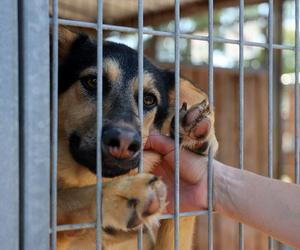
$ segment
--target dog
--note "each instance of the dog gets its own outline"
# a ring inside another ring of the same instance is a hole
[[[149,173],[155,164],[159,164],[161,159],[159,155],[148,151],[144,152],[144,173],[138,174],[141,144],[145,144],[151,130],[155,129],[164,135],[174,136],[175,81],[173,72],[161,69],[145,58],[143,75],[144,97],[143,102],[144,118],[141,136],[140,129],[140,122],[138,114],[138,53],[125,45],[111,42],[103,42],[103,120],[101,148],[103,185],[102,190],[102,249],[137,249],[137,231],[143,224],[143,245],[145,250],[154,249],[164,250],[173,248],[173,220],[162,220],[159,226],[159,216],[166,208],[166,187],[161,179]],[[64,28],[59,28],[59,72],[58,177],[58,190],[57,221],[59,225],[89,222],[95,221],[96,217],[97,109],[97,42],[85,34],[76,33]],[[215,154],[218,147],[214,127],[214,113],[208,102],[208,97],[202,90],[195,87],[191,81],[180,78],[180,97],[182,107],[180,111],[180,146],[204,156],[210,151]],[[91,229],[58,232],[57,249],[95,249],[96,229]],[[180,218],[180,249],[191,249],[194,222],[194,217]]]

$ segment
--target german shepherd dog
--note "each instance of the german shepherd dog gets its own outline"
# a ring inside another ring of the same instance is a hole
[[[149,173],[155,164],[159,164],[161,157],[153,152],[144,152],[144,163],[145,173],[138,174],[141,144],[145,144],[151,130],[155,129],[162,134],[172,136],[175,100],[174,73],[158,68],[145,58],[144,63],[144,95],[143,104],[144,116],[142,138],[139,130],[140,122],[138,115],[138,56],[136,51],[124,45],[111,42],[104,42],[103,49],[103,121],[101,146],[103,183],[102,200],[102,249],[128,250],[137,249],[137,231],[143,224],[143,244],[145,250],[154,249],[164,250],[173,249],[173,220],[162,220],[159,226],[158,219],[166,205],[166,186],[159,178]],[[86,35],[74,33],[62,27],[59,31],[59,140],[58,167],[58,224],[82,223],[96,221],[96,166],[97,120],[96,104],[97,100],[97,43]],[[210,148],[213,154],[217,151],[218,145],[214,131],[214,114],[208,103],[207,95],[187,80],[181,78],[181,90],[180,130],[181,146],[198,154],[207,155]],[[96,229],[84,229],[58,233],[57,249],[95,249]],[[180,249],[191,249],[194,222],[194,217],[180,218]]]

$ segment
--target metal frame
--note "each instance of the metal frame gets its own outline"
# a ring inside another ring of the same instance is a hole
[[[180,28],[180,0],[174,0],[175,32],[166,32],[144,28],[143,11],[143,0],[138,0],[138,28],[103,24],[103,0],[98,0],[98,14],[96,23],[62,19],[58,17],[58,0],[52,0],[52,19],[48,15],[48,1],[44,0],[21,1],[13,0],[4,0],[6,8],[0,8],[0,28],[7,36],[0,36],[0,82],[8,82],[12,84],[0,84],[0,160],[6,167],[5,175],[0,175],[1,190],[0,194],[5,203],[0,202],[0,220],[5,227],[0,228],[0,238],[5,249],[49,249],[49,241],[52,250],[56,250],[56,233],[62,231],[89,228],[97,228],[96,248],[101,250],[101,220],[102,172],[100,147],[102,122],[102,96],[103,30],[110,30],[134,33],[138,33],[138,88],[139,118],[143,121],[143,34],[150,34],[156,36],[173,37],[175,42],[175,91],[176,95],[175,108],[175,172],[174,193],[175,205],[174,214],[161,215],[161,219],[173,218],[175,222],[174,239],[174,249],[178,250],[180,245],[179,238],[180,217],[189,216],[208,215],[208,249],[213,250],[213,178],[212,155],[209,153],[208,170],[208,210],[181,213],[179,209],[180,201],[179,189],[180,185],[179,176],[180,163],[179,130],[180,88],[180,39],[193,39],[207,42],[209,52],[208,77],[209,101],[213,106],[214,80],[213,50],[215,42],[239,45],[239,169],[244,170],[244,46],[250,46],[268,49],[268,177],[273,178],[273,54],[274,50],[288,50],[295,51],[295,167],[295,183],[300,184],[299,167],[300,140],[299,133],[299,15],[299,0],[295,0],[295,46],[273,43],[273,0],[269,0],[268,33],[268,43],[244,41],[244,0],[239,0],[239,40],[221,38],[214,35],[213,15],[214,1],[208,0],[208,37],[181,33]],[[56,218],[57,189],[56,184],[57,180],[58,104],[58,28],[60,24],[66,25],[92,28],[97,30],[97,70],[98,74],[97,103],[97,195],[96,199],[97,211],[95,222],[70,225],[57,225]],[[52,29],[52,59],[51,86],[49,74],[49,18]],[[244,227],[239,223],[239,249],[244,250]],[[142,229],[138,235],[138,249],[142,249]],[[274,241],[269,237],[269,249],[273,249]],[[142,161],[138,171],[143,172]],[[50,121],[50,102],[52,112]],[[51,197],[49,192],[51,178]],[[141,121],[141,132],[144,125]]]
[[[5,170],[5,174],[0,174],[0,195],[1,199],[0,206],[0,221],[5,227],[0,227],[0,239],[3,249],[17,250],[19,246],[19,187],[19,129],[18,118],[19,114],[18,101],[18,94],[19,90],[18,83],[18,22],[17,0],[5,0],[2,4],[6,6],[5,8],[0,8],[0,30],[6,36],[0,36],[0,97],[0,142],[0,158],[2,166]],[[4,83],[11,83],[9,84],[2,84]]]
[[[19,1],[19,26],[20,32],[19,43],[20,55],[19,59],[20,105],[20,169],[21,181],[20,185],[21,189],[20,213],[21,217],[20,234],[20,245],[22,249],[28,250],[49,248],[49,217],[50,185],[49,181],[50,175],[50,104],[49,49],[49,33],[48,2],[44,0]]]

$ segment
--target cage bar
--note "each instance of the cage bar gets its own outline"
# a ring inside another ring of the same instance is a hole
[[[101,235],[102,229],[102,173],[102,152],[101,147],[102,135],[103,117],[103,113],[102,109],[103,105],[103,49],[103,0],[97,0],[97,14],[98,12],[97,19],[97,156],[97,167],[96,165],[97,170],[96,197],[96,210],[97,208],[96,215],[96,250],[102,249],[102,239]]]
[[[213,0],[209,0],[208,3],[208,48],[209,52],[208,59],[208,96],[210,105],[212,108],[214,104],[213,91],[213,85],[214,81],[213,77],[214,69],[213,62],[214,64],[213,57],[214,39],[213,41],[214,33],[214,26],[213,22],[214,12],[214,2]],[[209,149],[208,162],[208,179],[207,183],[208,187],[208,250],[213,250],[213,217],[212,213],[213,207],[213,170],[212,161],[213,159],[211,151]]]
[[[144,49],[143,44],[143,24],[144,26],[143,19],[143,0],[138,0],[138,108],[140,123],[140,134],[143,142],[143,122],[144,118],[143,109],[143,85],[144,81],[143,68]],[[143,248],[143,228],[140,228],[138,232],[138,250],[142,250]],[[143,143],[141,143],[140,156],[139,173],[143,173]]]
[[[299,41],[300,43],[299,36],[299,0],[295,0],[295,90],[294,88],[295,94],[295,154],[294,165],[295,171],[294,176],[295,174],[295,182],[296,184],[300,184],[299,168],[299,156],[300,152],[299,137]]]
[[[19,99],[18,74],[18,14],[17,7],[18,1],[14,0],[5,0],[1,2],[6,8],[0,8],[0,29],[3,35],[0,36],[0,86],[0,160],[2,165],[5,169],[0,176],[0,195],[1,199],[0,206],[0,220],[2,225],[0,229],[0,236],[1,248],[6,249],[15,250],[19,249],[19,125],[18,118],[19,112],[18,103]]]
[[[59,23],[63,25],[67,25],[77,27],[89,28],[93,29],[97,29],[97,25],[92,22],[82,21],[78,21],[67,19],[60,18]],[[130,27],[125,26],[111,25],[107,24],[103,24],[103,30],[115,31],[131,33],[137,33],[138,29]],[[143,28],[143,34],[147,34],[155,36],[168,37],[174,37],[174,32],[170,32],[154,30],[147,28]],[[178,36],[181,38],[193,40],[205,41],[209,40],[208,36],[195,35],[182,33]],[[229,44],[234,44],[239,45],[239,40],[231,39],[215,36],[213,38],[213,42],[219,42]],[[244,41],[244,45],[247,46],[263,48],[268,48],[268,44],[259,42]],[[273,44],[273,49],[286,50],[295,50],[295,46],[283,44]]]
[[[269,5],[268,26],[268,176],[273,179],[273,0],[269,0]],[[272,238],[268,236],[268,244],[269,250],[272,250],[274,247],[274,242]]]
[[[71,224],[58,225],[57,228],[57,232],[63,231],[76,230],[84,229],[95,228],[96,227],[96,223],[94,222],[88,222],[90,223]],[[207,215],[209,211],[205,210],[199,210],[201,211],[196,210],[198,211],[184,212],[179,213],[179,215],[180,217],[195,216]],[[164,215],[160,215],[160,220],[168,219],[172,219],[174,218],[174,214],[162,214]],[[51,229],[50,232],[51,234]]]
[[[51,175],[51,237],[51,249],[54,250],[56,249],[57,234],[56,229],[57,231],[57,171],[58,149],[58,0],[52,0],[53,23],[52,24],[52,89],[51,93],[52,95],[52,99],[51,136],[51,166],[52,170]]]
[[[38,250],[49,249],[49,217],[50,211],[49,206],[50,194],[49,196],[50,185],[49,181],[50,177],[50,92],[49,63],[49,32],[48,1],[44,0],[19,1],[20,15],[20,29],[21,33],[20,42],[20,114],[20,145],[21,149],[20,153],[21,187],[21,226],[20,231],[21,237],[20,244],[22,249],[29,250],[40,249]]]
[[[179,118],[180,100],[180,0],[175,0],[174,4],[175,14],[175,34],[174,40],[175,38],[175,131],[175,157],[174,188],[174,201],[175,199],[174,208],[174,249],[179,250],[180,241],[179,243],[180,219],[179,215],[180,211],[180,197],[179,193],[180,181],[180,145],[179,126],[179,122],[180,116]]]
[[[244,168],[244,0],[240,0],[239,9],[239,42],[240,40],[239,47],[239,167],[242,171]],[[240,250],[244,250],[244,225],[240,223],[239,224],[239,248]]]
[[[209,24],[209,36],[203,36],[180,33],[180,0],[175,0],[175,32],[167,32],[152,30],[143,27],[143,0],[138,0],[138,28],[103,24],[103,0],[98,0],[98,10],[97,23],[63,19],[58,19],[58,0],[52,2],[53,14],[51,21],[53,26],[52,37],[53,46],[52,57],[52,103],[51,166],[52,170],[51,183],[51,227],[49,227],[49,209],[46,205],[49,201],[49,185],[50,139],[49,135],[50,127],[50,94],[48,54],[49,50],[48,37],[48,1],[34,0],[30,2],[23,1],[20,5],[21,44],[20,65],[20,84],[21,104],[20,143],[21,149],[20,158],[23,193],[21,194],[22,202],[21,241],[24,249],[49,249],[49,231],[51,235],[51,248],[56,250],[56,235],[58,231],[74,230],[86,228],[97,228],[96,249],[102,249],[101,232],[101,213],[102,179],[101,145],[103,90],[102,85],[103,65],[103,30],[109,30],[138,33],[138,97],[141,137],[143,126],[143,33],[157,36],[174,37],[175,43],[175,90],[176,94],[175,109],[175,190],[174,195],[175,203],[174,214],[161,215],[161,219],[174,218],[174,249],[179,249],[179,230],[180,216],[208,215],[208,249],[213,250],[213,169],[211,152],[208,158],[208,210],[180,213],[179,178],[180,161],[179,132],[180,86],[180,38],[199,40],[208,42],[209,48],[208,82],[209,92],[209,103],[213,106],[214,79],[213,51],[215,42],[234,44],[239,46],[239,155],[239,168],[244,170],[244,46],[254,46],[268,49],[268,177],[273,178],[273,49],[295,51],[295,183],[299,183],[299,62],[299,0],[295,0],[295,20],[296,26],[295,46],[273,43],[273,0],[269,0],[268,33],[268,43],[244,41],[244,0],[240,0],[239,13],[239,40],[229,39],[214,36],[213,12],[214,4],[213,0],[209,0],[208,4]],[[70,225],[56,225],[56,202],[57,198],[56,179],[57,168],[58,78],[58,24],[93,28],[97,30],[97,78],[98,82],[97,95],[97,194],[96,201],[97,207],[96,222]],[[0,179],[14,195],[6,198],[7,192],[4,199],[12,204],[13,210],[7,212],[0,204],[0,212],[4,211],[5,215],[14,213],[14,217],[5,216],[11,229],[18,239],[18,219],[15,215],[18,208],[18,191],[15,187],[11,188],[11,178],[17,176],[19,171],[18,130],[18,106],[1,93],[9,92],[18,100],[18,93],[17,40],[18,36],[17,29],[11,29],[11,25],[17,28],[17,1],[6,1],[10,7],[0,11],[0,28],[7,29],[1,25],[9,23],[9,30],[5,39],[11,41],[8,45],[0,48],[0,65],[6,66],[8,61],[9,70],[5,67],[0,69],[0,80],[13,82],[14,84],[5,87],[0,85],[0,117],[4,122],[0,124],[0,138],[13,146],[9,153],[0,145],[0,159],[6,161],[8,166],[13,166],[7,174]],[[6,229],[0,231],[7,249],[15,249],[19,246],[17,240],[9,241],[5,234],[11,232]],[[244,226],[239,223],[239,249],[244,249]],[[3,113],[2,102],[10,105],[7,112],[11,112],[13,120],[7,120],[7,113]],[[142,230],[139,230],[138,249],[142,249]],[[139,172],[143,172],[143,154],[141,153]],[[269,249],[273,249],[274,242],[269,236]]]

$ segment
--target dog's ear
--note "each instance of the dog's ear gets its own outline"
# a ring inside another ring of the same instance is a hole
[[[63,27],[59,27],[58,36],[59,55],[59,61],[62,61],[69,53],[72,46],[72,45],[78,36],[78,34],[67,29]]]
[[[59,62],[61,62],[69,53],[72,46],[72,45],[78,36],[78,34],[62,26],[59,26],[58,33],[58,42],[59,58]],[[53,32],[52,26],[50,29],[50,44],[52,44]]]

